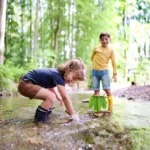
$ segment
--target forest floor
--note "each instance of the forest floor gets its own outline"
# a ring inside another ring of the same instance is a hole
[[[123,97],[128,99],[129,100],[139,100],[150,101],[150,85],[141,86],[135,85],[132,86],[118,89],[113,91],[113,95],[119,97]]]

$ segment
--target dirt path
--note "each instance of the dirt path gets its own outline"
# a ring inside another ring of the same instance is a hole
[[[128,98],[126,99],[130,100],[141,100],[150,101],[150,85],[143,86],[139,86],[135,85],[133,86],[132,86],[116,90],[117,91],[113,91],[113,95],[115,96]]]

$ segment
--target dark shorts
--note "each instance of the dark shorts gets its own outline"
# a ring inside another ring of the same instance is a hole
[[[42,87],[38,85],[33,84],[31,81],[25,81],[20,78],[20,80],[18,86],[18,90],[20,94],[26,97],[30,97],[28,98],[33,99],[35,96],[39,91]]]

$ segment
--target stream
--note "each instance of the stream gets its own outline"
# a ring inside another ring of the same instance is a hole
[[[4,120],[0,122],[0,150],[150,150],[150,146],[149,142],[150,136],[150,102],[146,101],[131,101],[124,99],[114,98],[114,112],[110,115],[105,115],[98,118],[92,115],[87,113],[89,110],[88,105],[89,104],[85,102],[90,98],[91,94],[87,92],[81,92],[75,91],[69,93],[75,110],[79,113],[80,117],[80,122],[78,123],[73,121],[68,123],[69,116],[65,113],[65,107],[60,106],[59,102],[57,100],[52,115],[48,119],[48,123],[44,124],[36,124],[33,120],[36,108],[42,102],[39,100],[30,100],[27,98],[21,96],[15,97],[6,97],[0,98],[0,120]]]

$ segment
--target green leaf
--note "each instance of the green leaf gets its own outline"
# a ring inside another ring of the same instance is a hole
[[[94,96],[90,97],[89,106],[89,108],[92,108],[94,105],[94,97],[92,97]]]
[[[106,97],[102,96],[104,97],[101,97],[101,105],[105,110],[107,108],[107,104]]]
[[[101,101],[98,97],[97,99],[98,105],[98,110],[99,112],[102,108]]]
[[[97,112],[98,110],[98,102],[96,96],[94,99],[94,112]]]
[[[107,104],[106,97],[104,96],[91,96],[89,103],[89,108],[92,108],[94,105],[94,112],[97,112],[103,109],[106,109],[107,108]]]

